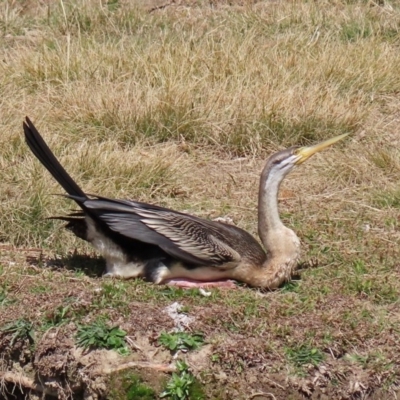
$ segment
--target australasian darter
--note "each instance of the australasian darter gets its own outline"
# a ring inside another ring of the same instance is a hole
[[[316,153],[344,138],[344,134],[310,147],[292,147],[276,153],[269,157],[260,177],[258,205],[258,232],[264,249],[252,235],[233,225],[202,219],[194,216],[141,202],[111,199],[99,196],[87,196],[60,164],[30,120],[26,118],[23,124],[26,142],[33,153],[68,194],[65,196],[75,201],[83,211],[58,218],[67,221],[66,227],[79,237],[91,243],[106,259],[106,275],[127,278],[141,277],[158,284],[166,283],[182,286],[231,286],[230,279],[243,282],[251,286],[273,289],[290,279],[300,256],[300,242],[296,234],[282,223],[278,210],[278,193],[281,182],[288,173]]]

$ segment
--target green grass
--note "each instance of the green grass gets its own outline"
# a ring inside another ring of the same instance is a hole
[[[346,359],[352,363],[356,365],[360,365],[364,370],[372,369],[377,372],[386,373],[392,369],[393,365],[392,361],[387,360],[385,356],[378,352],[371,351],[370,353],[364,355],[355,353],[346,355]]]
[[[316,366],[320,364],[325,358],[324,354],[318,349],[310,347],[306,345],[302,345],[294,347],[285,349],[286,355],[290,362],[297,366],[303,366],[309,364],[315,365]]]
[[[366,23],[364,22],[352,21],[344,25],[341,28],[341,37],[344,41],[353,42],[370,37],[372,35],[372,31],[371,27],[368,22]]]
[[[400,189],[396,189],[392,191],[381,191],[377,192],[374,194],[373,205],[379,208],[394,208],[399,209],[400,207]]]
[[[16,300],[10,297],[8,292],[10,291],[6,288],[8,287],[1,287],[0,285],[0,307],[5,306],[11,304],[16,301]]]
[[[18,340],[22,341],[27,340],[32,344],[35,340],[35,334],[34,330],[33,323],[24,319],[17,319],[17,320],[10,322],[2,327],[0,329],[3,332],[7,334],[12,334],[10,345],[11,346]]]
[[[42,330],[46,330],[50,328],[60,326],[60,325],[68,323],[71,319],[71,307],[68,305],[64,306],[61,306],[57,307],[54,311],[48,312],[46,316],[42,325]]]
[[[92,306],[98,309],[104,309],[113,307],[123,309],[126,302],[128,285],[123,282],[106,282],[108,281],[102,283],[100,288],[98,290],[96,295],[93,299]]]
[[[46,293],[51,292],[52,288],[44,284],[38,284],[30,289],[30,292],[33,294],[42,294]]]

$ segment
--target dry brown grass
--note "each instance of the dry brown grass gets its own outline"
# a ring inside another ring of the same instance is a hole
[[[360,329],[370,341],[400,328],[395,310],[400,292],[399,275],[400,139],[399,2],[326,1],[314,2],[215,2],[177,2],[149,13],[152,2],[138,8],[128,2],[47,2],[7,1],[0,3],[1,50],[0,65],[0,127],[0,233],[2,241],[19,246],[44,247],[63,255],[76,248],[83,253],[87,247],[60,228],[60,222],[45,220],[47,216],[63,214],[73,206],[64,199],[50,195],[61,189],[29,152],[22,138],[22,119],[29,115],[72,176],[90,193],[151,202],[208,217],[230,215],[238,225],[255,234],[258,177],[267,154],[289,145],[309,143],[345,132],[351,133],[350,140],[312,159],[288,178],[281,191],[281,210],[285,222],[296,230],[303,242],[304,261],[318,266],[305,271],[299,284],[278,294],[283,308],[271,330],[276,354],[284,361],[285,348],[307,341],[320,349],[329,335],[333,348],[338,347],[338,330],[345,330],[343,342],[352,340],[352,333],[336,322],[341,318],[349,324],[360,320]],[[378,343],[374,349],[360,347],[359,351],[383,355],[390,365],[390,378],[384,378],[375,363],[361,366],[381,382],[355,377],[367,388],[360,394],[372,393],[375,387],[396,388],[400,373],[394,365],[395,351]],[[288,312],[313,321],[325,320],[325,327],[300,326],[296,344],[282,339],[280,319]],[[10,287],[9,267],[5,263],[0,276],[0,288]],[[331,317],[323,307],[340,302],[338,314]],[[360,342],[355,342],[352,350],[348,347],[334,359],[344,360],[345,352],[357,353]],[[372,323],[366,315],[386,315],[386,322]],[[239,302],[225,299],[220,301],[234,313]],[[243,301],[252,304],[258,296],[250,291]],[[326,335],[309,333],[326,328]]]

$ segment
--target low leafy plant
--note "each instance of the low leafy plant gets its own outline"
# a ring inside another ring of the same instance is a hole
[[[195,380],[192,374],[189,372],[188,367],[184,362],[178,360],[177,365],[177,372],[174,372],[170,380],[167,384],[165,390],[161,393],[160,398],[168,397],[172,400],[186,400],[190,398],[190,389]]]
[[[10,343],[11,347],[17,339],[25,340],[26,338],[32,344],[35,340],[35,336],[33,327],[33,323],[24,319],[19,319],[9,323],[1,328],[1,331],[5,333],[13,333],[13,335]]]
[[[99,320],[89,325],[79,325],[76,337],[78,346],[86,348],[99,348],[112,349],[117,351],[121,354],[128,354],[129,350],[125,341],[126,332],[117,327],[118,326],[112,327],[107,326],[104,320]]]
[[[198,349],[204,342],[204,335],[201,333],[196,333],[192,334],[184,332],[169,333],[163,332],[158,339],[159,343],[171,351],[184,350],[184,351]]]

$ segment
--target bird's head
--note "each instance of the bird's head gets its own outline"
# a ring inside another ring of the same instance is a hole
[[[259,226],[258,231],[263,244],[270,254],[279,254],[290,255],[290,259],[295,259],[299,253],[299,242],[295,233],[283,225],[279,217],[277,200],[279,187],[286,175],[291,172],[294,168],[307,160],[316,153],[321,151],[346,137],[347,133],[327,140],[312,146],[296,147],[292,147],[278,152],[269,157],[264,168],[260,179],[259,202]]]
[[[349,134],[343,134],[311,146],[306,146],[302,147],[294,146],[278,152],[272,155],[267,161],[266,170],[268,171],[268,175],[272,175],[280,181],[291,171],[297,166],[308,160],[311,156],[321,151],[346,137]]]

